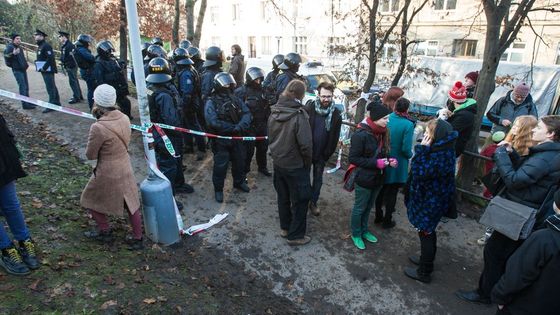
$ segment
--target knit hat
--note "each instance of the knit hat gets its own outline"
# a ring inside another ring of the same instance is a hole
[[[13,41],[16,37],[21,36],[19,34],[15,33],[11,33],[10,36],[11,40]]]
[[[468,78],[471,79],[476,85],[479,74],[479,72],[477,71],[473,71],[468,73],[465,75],[465,78]]]
[[[369,107],[370,117],[373,121],[376,121],[390,114],[391,110],[385,106],[381,104],[372,104],[370,108]]]
[[[522,82],[520,83],[514,87],[513,92],[517,95],[521,97],[526,97],[528,96],[530,91],[530,87],[524,82]]]
[[[115,106],[116,102],[116,90],[111,86],[107,84],[102,84],[97,87],[94,91],[93,98],[97,106],[106,108]]]
[[[457,81],[451,89],[448,94],[449,99],[457,103],[463,103],[466,101],[467,97],[466,89],[464,85],[463,85],[461,81]]]
[[[498,131],[494,133],[493,132],[492,137],[491,136],[493,142],[498,143],[505,139],[506,134],[502,131]]]

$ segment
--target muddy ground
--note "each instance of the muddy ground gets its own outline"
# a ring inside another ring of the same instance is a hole
[[[232,190],[230,177],[226,180],[225,203],[220,205],[214,201],[211,180],[212,159],[209,153],[204,161],[198,163],[191,154],[185,156],[186,178],[195,188],[195,194],[178,197],[186,206],[184,218],[186,226],[205,222],[217,213],[226,212],[230,214],[225,222],[193,238],[185,238],[178,249],[151,247],[141,253],[131,254],[120,247],[109,249],[110,257],[102,256],[96,251],[97,267],[89,265],[81,272],[74,270],[88,261],[80,256],[80,266],[63,269],[56,272],[79,283],[89,283],[88,288],[97,292],[100,300],[86,306],[74,295],[61,301],[72,305],[55,304],[47,309],[48,303],[38,304],[35,310],[56,310],[71,312],[85,310],[97,312],[106,301],[116,301],[118,310],[139,301],[140,307],[129,308],[133,312],[144,313],[151,312],[150,307],[161,307],[161,311],[180,306],[182,311],[193,313],[188,307],[202,301],[199,305],[212,306],[207,309],[201,308],[201,313],[255,313],[374,314],[493,314],[495,308],[466,304],[456,299],[453,294],[456,289],[475,287],[481,270],[482,250],[475,241],[485,229],[475,221],[464,216],[440,225],[438,229],[438,250],[433,281],[429,286],[406,278],[401,270],[408,265],[407,256],[420,250],[417,235],[407,220],[400,195],[396,215],[397,227],[388,231],[371,224],[373,232],[380,240],[360,253],[349,241],[349,215],[354,196],[341,189],[342,171],[324,175],[324,185],[319,203],[322,213],[319,217],[309,216],[308,231],[313,240],[309,245],[297,248],[288,247],[279,234],[275,194],[271,179],[252,172],[248,177],[251,194],[240,193]],[[39,109],[25,112],[30,122],[24,124],[48,131],[74,156],[83,159],[90,121],[57,113],[42,114]],[[61,193],[76,221],[57,220],[51,225],[57,229],[63,223],[74,228],[72,234],[61,233],[64,238],[54,246],[48,237],[39,244],[48,248],[44,254],[49,262],[56,261],[60,254],[49,248],[71,244],[68,250],[76,246],[96,246],[84,242],[80,236],[88,221],[78,207],[80,185],[76,184],[71,193]],[[138,182],[145,178],[145,163],[142,157],[142,146],[139,134],[135,132],[130,151]],[[112,280],[118,273],[120,277],[114,286],[120,288],[117,295],[106,295],[104,303],[99,297],[107,287],[103,273],[91,270],[102,267],[113,271]],[[16,285],[13,304],[19,311],[24,308],[17,301],[19,295],[36,293],[13,276],[3,276],[2,285]],[[137,289],[132,287],[139,274],[161,274],[167,274],[143,284],[150,294],[136,297]],[[31,96],[45,100],[46,95],[41,77],[30,71]],[[79,176],[84,184],[89,170],[76,160],[81,169],[79,173],[45,180],[51,186]],[[0,88],[12,91],[18,90],[10,72],[3,66],[0,70]],[[57,75],[57,82],[63,103],[71,96],[65,76]],[[19,103],[3,99],[1,105],[4,111],[21,111]],[[45,187],[29,187],[30,194],[52,196]],[[60,145],[46,144],[44,155],[59,149]],[[128,271],[109,267],[118,261],[124,263]],[[88,106],[82,102],[71,107],[84,111]],[[42,228],[31,223],[32,232],[38,233]],[[39,284],[54,288],[47,278]],[[35,282],[44,276],[40,273],[34,273]],[[34,135],[38,142],[43,142],[44,136]],[[54,272],[52,266],[48,265],[41,269]],[[157,300],[153,303],[145,303],[148,298]],[[19,131],[20,137],[31,132]],[[34,210],[27,202],[26,211]],[[189,281],[188,272],[196,275]],[[138,112],[133,100],[133,111]],[[179,270],[178,274],[166,270]]]

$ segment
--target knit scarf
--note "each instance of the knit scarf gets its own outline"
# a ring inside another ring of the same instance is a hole
[[[325,119],[325,127],[328,133],[329,130],[330,131],[332,116],[335,106],[334,102],[331,102],[330,106],[326,108],[322,108],[321,105],[319,98],[314,101],[315,108],[315,112],[320,115],[323,116],[327,116]]]
[[[384,136],[386,135],[387,131],[387,127],[382,127],[374,123],[374,122],[370,117],[366,117],[368,118],[365,118],[363,122],[364,122],[368,125],[377,141],[378,145],[378,148],[383,148],[384,144]],[[363,127],[359,126],[358,127],[363,129]]]
[[[400,112],[394,111],[395,115],[399,116],[406,119],[411,120],[411,121],[414,120],[410,115],[408,112]]]

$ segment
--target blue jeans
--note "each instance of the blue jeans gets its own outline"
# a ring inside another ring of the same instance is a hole
[[[46,73],[42,72],[43,81],[44,81],[48,95],[49,95],[49,103],[57,105],[61,105],[58,91],[56,86],[54,73]]]
[[[324,170],[326,163],[323,159],[316,161],[313,162],[313,170],[312,193],[312,197],[311,201],[315,204],[317,204],[322,186],[323,180],[323,176]]]
[[[14,237],[18,241],[22,241],[27,239],[31,236],[25,223],[24,218],[16,192],[15,180],[12,182],[1,187],[0,188],[0,211],[5,218]],[[3,222],[0,225],[0,249],[4,249],[13,244],[5,229]]]
[[[19,94],[25,96],[29,96],[29,86],[28,79],[26,71],[16,70],[12,69],[13,74],[15,78],[19,88]],[[33,104],[22,101],[22,107],[26,109],[33,108],[37,107]]]
[[[372,189],[365,188],[355,184],[355,201],[354,206],[352,210],[351,217],[351,224],[352,236],[357,237],[361,237],[364,233],[368,231],[368,225],[369,217],[371,210],[380,191],[381,191],[382,185],[380,185]]]
[[[69,84],[71,88],[73,93],[73,98],[76,100],[80,100],[82,97],[83,99],[82,94],[78,79],[77,72],[77,67],[73,68],[68,68],[66,69],[69,81]]]

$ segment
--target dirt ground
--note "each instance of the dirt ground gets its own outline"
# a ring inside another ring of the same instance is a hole
[[[189,314],[195,311],[187,308],[193,291],[199,297],[201,288],[208,287],[213,289],[206,296],[214,308],[200,309],[203,313],[255,313],[370,314],[493,314],[495,308],[468,304],[455,298],[453,292],[461,288],[475,288],[481,270],[482,248],[475,243],[485,229],[475,221],[464,216],[438,226],[438,250],[433,282],[427,285],[406,278],[403,274],[403,267],[410,265],[406,257],[419,251],[419,242],[416,233],[407,220],[401,196],[398,201],[396,215],[397,227],[388,231],[371,224],[372,231],[379,239],[379,243],[367,246],[366,251],[358,252],[349,241],[349,216],[354,196],[341,188],[342,171],[324,175],[324,185],[319,203],[322,213],[319,217],[308,216],[308,233],[313,239],[309,245],[297,248],[287,246],[284,239],[280,238],[276,206],[276,198],[271,179],[253,172],[247,177],[252,191],[248,194],[232,191],[231,176],[226,180],[225,203],[220,205],[214,201],[211,180],[212,157],[209,153],[204,161],[196,162],[193,155],[185,155],[185,176],[196,190],[194,194],[178,197],[186,206],[184,221],[187,226],[205,222],[217,213],[228,212],[229,216],[224,222],[197,236],[185,238],[179,248],[170,249],[153,246],[141,253],[132,255],[119,248],[110,251],[112,256],[126,259],[128,270],[137,270],[135,274],[120,274],[122,281],[133,282],[145,263],[156,274],[167,268],[192,268],[196,279],[171,273],[150,282],[150,286],[157,288],[154,304],[141,303],[144,308],[132,308],[132,312],[147,313],[155,304],[176,305]],[[91,121],[57,113],[42,114],[39,109],[24,112],[18,102],[2,99],[3,111],[19,111],[28,116],[28,124],[54,135],[64,148],[83,160],[88,129]],[[130,153],[138,181],[143,180],[146,174],[140,134],[134,133]],[[44,85],[39,74],[29,71],[31,97],[47,100]],[[39,304],[35,311],[55,310],[73,313],[83,309],[97,311],[74,301],[71,306]],[[0,89],[17,91],[15,80],[6,67],[0,67]],[[135,302],[127,298],[135,295],[135,289],[125,285],[116,298],[119,307]],[[57,75],[57,83],[64,105],[71,96],[66,77]],[[98,283],[94,290],[103,290],[103,274],[88,271],[92,284]],[[67,235],[58,243],[82,244],[81,233],[75,230],[73,236]],[[79,189],[67,197],[73,213],[80,213],[78,205]],[[10,276],[2,276],[0,284],[9,286],[22,281]],[[87,221],[81,213],[77,220],[67,224],[82,227]],[[40,141],[45,137],[23,129],[15,134],[21,137],[30,132]],[[48,261],[56,261],[58,257],[48,250],[44,253]],[[71,268],[58,271],[66,276],[72,275],[75,271]],[[87,180],[87,168],[74,175]],[[88,104],[82,103],[70,107],[85,111]],[[18,294],[34,293],[19,285]],[[47,143],[45,155],[58,146]],[[33,233],[43,229],[30,222]],[[108,264],[115,263],[115,258],[104,257]],[[133,99],[133,112],[137,113],[136,101]],[[43,276],[36,272],[33,279],[39,279]],[[49,240],[40,245],[53,246]],[[74,277],[79,280],[83,275],[78,272]],[[46,192],[29,190],[33,194]],[[160,293],[165,301],[157,300]],[[246,305],[238,300],[249,300]],[[171,308],[159,308],[162,312]],[[47,265],[43,270],[53,268]]]

